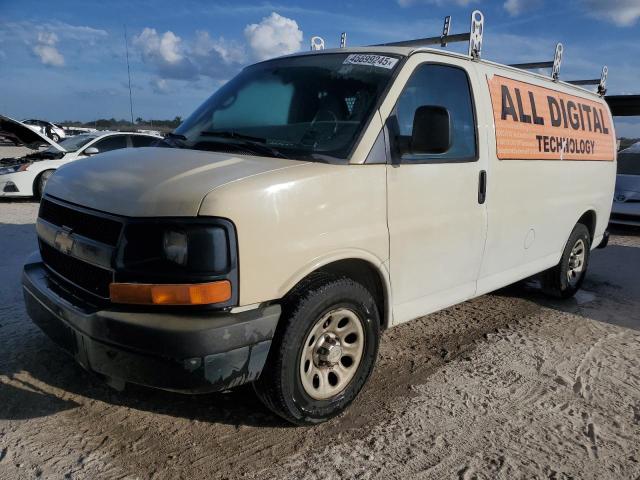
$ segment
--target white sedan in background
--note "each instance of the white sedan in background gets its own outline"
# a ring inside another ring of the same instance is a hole
[[[99,153],[122,148],[150,146],[158,141],[160,137],[137,133],[127,132],[96,131],[67,138],[58,144],[42,136],[43,140],[50,144],[47,148],[20,158],[4,158],[0,160],[0,197],[40,197],[47,181],[57,168],[69,162]],[[8,124],[14,137],[22,137],[16,126],[9,123],[13,120],[3,117],[3,126]],[[34,141],[29,140],[22,143],[34,145]]]
[[[26,125],[33,130],[38,132],[50,138],[55,142],[58,142],[66,137],[66,134],[63,128],[51,122],[41,120],[33,119],[26,119],[21,122]]]

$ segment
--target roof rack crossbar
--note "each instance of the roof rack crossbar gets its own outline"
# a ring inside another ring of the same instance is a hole
[[[470,31],[466,33],[450,34],[451,26],[451,16],[446,16],[444,20],[442,35],[435,37],[428,37],[403,41],[392,42],[374,45],[375,46],[423,47],[430,45],[439,45],[445,48],[449,43],[464,42],[469,42],[469,55],[475,59],[479,59],[482,45],[484,15],[479,10],[475,10],[471,16],[471,22]]]
[[[546,68],[552,68],[552,73],[551,77],[556,82],[559,78],[559,73],[562,60],[563,50],[563,45],[557,42],[553,61],[533,62],[522,63],[516,64],[511,64],[508,66],[512,67],[525,70],[530,70]]]
[[[578,86],[597,85],[598,87],[597,92],[600,96],[604,96],[606,93],[606,82],[608,74],[608,67],[604,66],[601,73],[601,77],[598,79],[589,79],[573,80],[569,80],[567,83]]]
[[[511,64],[508,66],[520,69],[529,70],[544,68],[552,68],[554,63],[553,61],[548,61],[546,62],[532,62],[515,64]]]
[[[463,33],[461,34],[456,34],[444,36],[422,38],[403,41],[393,42],[375,45],[376,46],[406,46],[410,47],[414,46],[417,47],[431,45],[442,45],[443,41],[446,44],[450,43],[470,41],[470,33]]]
[[[599,85],[600,83],[600,79],[586,79],[582,80],[568,80],[567,83],[578,86],[593,85]]]

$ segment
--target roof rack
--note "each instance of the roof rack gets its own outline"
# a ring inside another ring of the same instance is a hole
[[[323,38],[319,36],[312,36],[310,42],[311,51],[324,50],[325,46],[325,43]]]
[[[470,30],[465,33],[451,34],[452,16],[445,17],[441,36],[429,37],[372,45],[376,46],[389,46],[422,47],[430,45],[438,45],[445,48],[449,43],[464,42],[469,41],[468,54],[473,60],[479,60],[481,55],[484,27],[484,16],[480,10],[474,10],[471,15]],[[559,81],[564,48],[562,43],[557,43],[555,49],[553,60],[549,61],[509,64],[510,67],[526,70],[533,70],[546,68],[551,69],[551,79],[555,82]],[[598,85],[597,93],[601,96],[605,96],[608,68],[604,65],[600,79],[572,80],[566,82],[577,86]],[[325,46],[323,38],[315,35],[311,40],[311,50],[323,50]],[[342,32],[340,38],[340,48],[346,48],[347,32]]]
[[[463,42],[469,41],[469,48],[468,52],[469,56],[476,60],[480,59],[483,35],[484,17],[481,11],[475,10],[471,16],[470,31],[466,33],[450,34],[451,24],[451,16],[445,16],[442,35],[435,37],[429,37],[403,41],[393,42],[375,45],[376,46],[396,46],[419,47],[430,45],[439,45],[444,48],[448,43]]]
[[[608,73],[608,67],[605,65],[602,69],[601,75],[600,79],[571,80],[568,81],[568,83],[579,86],[598,85],[597,93],[601,96],[605,95],[607,90],[606,88],[606,84]]]
[[[562,43],[557,43],[555,48],[554,59],[551,61],[535,62],[512,64],[508,65],[515,68],[527,70],[531,70],[545,68],[552,68],[552,73],[551,78],[555,81],[559,81],[559,76],[560,68],[562,61],[563,51],[563,47]]]

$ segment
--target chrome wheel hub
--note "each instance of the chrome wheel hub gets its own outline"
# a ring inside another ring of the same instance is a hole
[[[343,351],[341,347],[339,338],[335,334],[329,333],[325,333],[317,340],[314,349],[313,356],[314,364],[319,367],[332,367],[336,365],[342,356]]]
[[[575,285],[579,280],[583,272],[586,255],[586,246],[583,240],[579,239],[575,244],[570,253],[567,272],[567,280],[571,285]]]
[[[307,337],[303,349],[299,369],[301,382],[307,394],[313,398],[319,400],[331,398],[343,391],[355,375],[361,362],[364,349],[364,328],[361,320],[354,311],[344,308],[340,308],[329,312],[323,316],[315,323]]]

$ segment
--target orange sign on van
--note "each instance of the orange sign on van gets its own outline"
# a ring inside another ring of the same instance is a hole
[[[488,79],[496,128],[497,156],[501,160],[516,159],[547,160],[580,160],[613,161],[615,148],[613,132],[608,111],[601,103],[554,90],[495,75]]]

